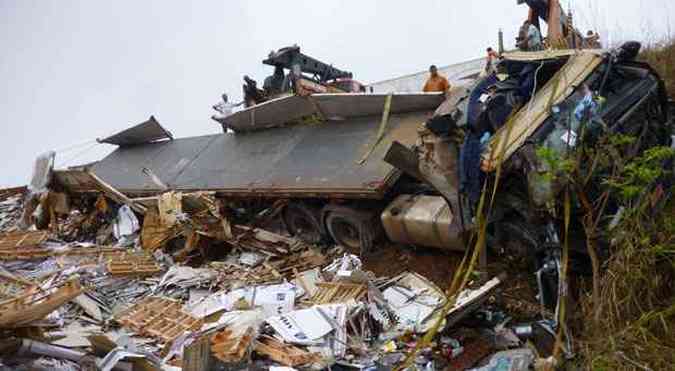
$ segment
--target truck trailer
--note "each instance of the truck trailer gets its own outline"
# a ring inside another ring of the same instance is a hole
[[[582,141],[579,131],[580,120],[571,119],[585,97],[597,102],[590,121],[604,123],[605,130],[642,134],[640,151],[655,145],[670,145],[671,126],[663,82],[648,65],[635,61],[631,46],[613,51],[589,50],[559,50],[505,53],[496,74],[479,76],[445,94],[436,93],[374,94],[365,93],[294,95],[283,96],[239,111],[220,121],[224,133],[175,140],[154,119],[100,141],[119,146],[114,152],[85,170],[56,171],[56,180],[72,192],[89,192],[97,189],[83,174],[90,172],[129,197],[151,196],[169,190],[214,192],[217,196],[255,210],[268,207],[278,200],[287,200],[281,216],[288,233],[315,243],[326,239],[356,250],[368,250],[383,233],[392,242],[463,251],[475,219],[476,193],[502,163],[503,190],[498,196],[489,219],[494,244],[504,239],[519,239],[527,254],[555,239],[551,234],[554,216],[541,211],[557,198],[552,186],[538,182],[534,146],[548,146],[563,154],[577,147],[573,138]],[[509,129],[503,127],[507,118],[511,118]]]

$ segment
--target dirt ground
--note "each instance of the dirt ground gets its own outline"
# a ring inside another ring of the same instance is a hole
[[[392,276],[405,271],[415,272],[429,279],[442,289],[446,289],[449,285],[455,271],[459,266],[463,257],[463,253],[429,248],[403,246],[389,243],[382,244],[362,260],[366,270],[371,271],[377,276]],[[500,300],[505,310],[516,319],[531,319],[537,317],[540,309],[536,296],[537,290],[534,272],[523,260],[503,255],[488,254],[487,266],[482,271],[486,272],[488,277],[493,277],[503,272],[507,273],[507,280],[502,284]]]
[[[463,256],[461,253],[453,252],[447,252],[437,249],[408,247],[389,243],[380,245],[369,255],[362,259],[366,270],[371,271],[377,276],[392,276],[407,271],[415,272],[429,279],[441,288],[445,289],[449,284],[456,269],[459,265]]]

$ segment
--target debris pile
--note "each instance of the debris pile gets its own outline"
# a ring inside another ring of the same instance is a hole
[[[654,185],[645,205],[670,197],[671,182],[659,168],[672,168],[671,130],[662,83],[648,65],[633,61],[640,44],[628,43],[613,52],[545,49],[537,27],[525,21],[519,47],[530,51],[488,54],[488,68],[458,86],[433,93],[366,94],[350,74],[309,58],[296,46],[272,53],[264,63],[276,66],[262,90],[246,76],[245,110],[233,113],[225,95],[218,109],[224,134],[175,140],[154,118],[99,141],[120,147],[98,163],[54,172],[54,151],[38,156],[28,187],[0,190],[0,366],[4,369],[200,370],[439,369],[507,370],[554,369],[557,363],[574,357],[570,314],[576,275],[590,258],[594,305],[598,305],[600,255],[611,255],[612,244],[627,238],[611,229],[627,223],[625,203]],[[435,275],[433,264],[425,268],[418,245],[466,253],[456,267],[446,254],[441,262],[445,274]],[[613,159],[621,152],[644,155],[641,168],[606,163],[605,152]],[[410,253],[406,258],[386,253],[374,244],[394,244]],[[554,22],[549,43],[570,32]],[[618,167],[650,175],[622,179]],[[600,150],[607,140],[631,150]],[[596,194],[600,184],[621,189]],[[642,133],[635,147],[629,133]],[[608,221],[609,240],[599,232]],[[627,242],[642,247],[649,238]]]
[[[0,232],[7,232],[17,228],[16,226],[21,217],[23,200],[26,192],[26,187],[18,187],[14,188],[0,190]]]
[[[188,369],[288,367],[298,369],[319,369],[334,365],[357,369],[398,366],[437,320],[447,299],[444,291],[418,273],[406,272],[392,276],[378,276],[365,269],[361,259],[338,246],[313,245],[259,227],[266,221],[256,220],[247,225],[230,222],[222,202],[212,194],[169,192],[141,201],[109,197],[106,192],[69,199],[70,210],[54,217],[53,206],[48,196],[41,206],[49,216],[44,230],[9,228],[0,237],[0,330],[3,334],[1,363],[9,367],[26,366],[81,370],[88,364],[107,370],[141,367],[152,369]],[[497,290],[504,278],[478,281],[459,297],[435,342],[416,357],[415,364],[421,367],[471,367],[480,363],[533,362],[534,357],[525,357],[526,350],[489,356],[497,350],[523,346],[519,333],[505,326],[509,318],[502,312],[488,310],[499,295]],[[23,213],[23,192],[3,198],[3,225],[15,224]]]

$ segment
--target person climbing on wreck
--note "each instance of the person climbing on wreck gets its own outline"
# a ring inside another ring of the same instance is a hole
[[[423,88],[423,92],[441,92],[445,93],[450,89],[450,85],[446,77],[439,74],[435,65],[431,65],[429,68],[430,75],[425,84]]]
[[[592,31],[593,30],[588,30],[586,36],[583,41],[583,47],[589,49],[601,49],[602,47],[600,43],[600,38],[599,34]]]
[[[517,39],[517,46],[520,50],[527,51],[536,51],[543,50],[543,45],[542,36],[540,30],[529,20],[525,20],[522,25],[519,31],[519,35]]]
[[[212,119],[222,119],[232,114],[234,108],[243,105],[244,101],[235,104],[228,101],[228,96],[224,92],[221,97],[223,101],[221,101],[211,107],[218,112],[212,116]]]
[[[527,32],[527,46],[529,51],[538,51],[543,49],[542,36],[540,31],[537,26],[536,26],[529,21],[526,21],[528,25]]]
[[[499,56],[496,51],[493,50],[492,47],[488,47],[486,50],[487,53],[486,58],[485,73],[490,74],[496,71],[496,65],[499,59]]]

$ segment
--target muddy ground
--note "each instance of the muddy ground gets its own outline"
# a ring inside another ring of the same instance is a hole
[[[446,251],[430,248],[411,247],[387,243],[382,243],[367,256],[362,258],[366,270],[371,271],[377,276],[392,276],[405,271],[413,271],[429,279],[442,289],[447,289],[452,279],[454,273],[461,263],[464,254],[460,252]],[[540,309],[536,296],[537,292],[536,282],[533,269],[522,259],[488,253],[487,267],[477,270],[491,277],[506,271],[508,277],[502,286],[501,295],[494,299],[516,320],[530,320],[536,318]]]

